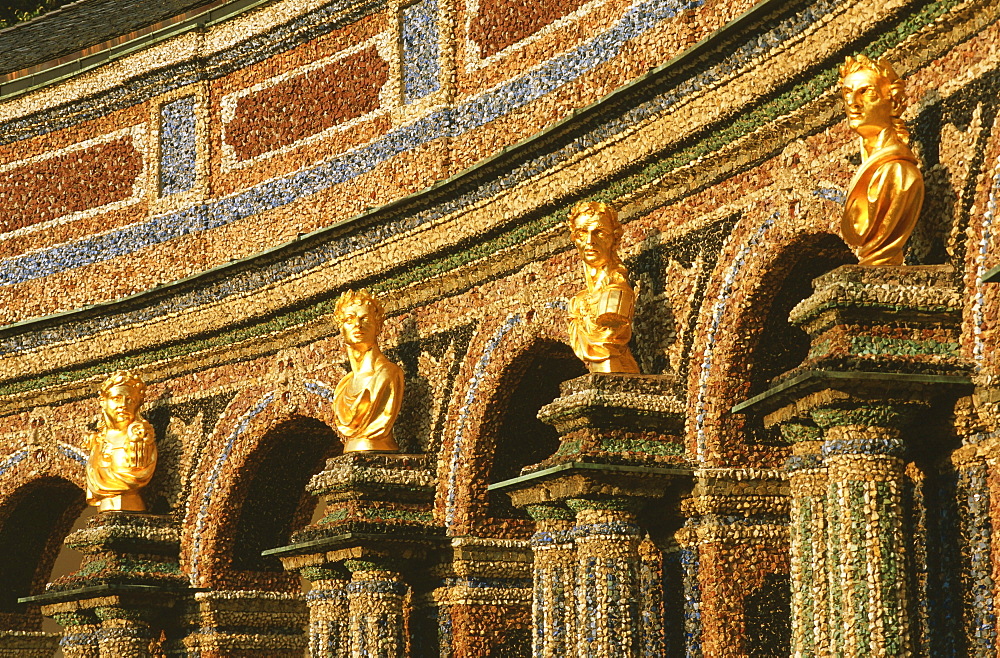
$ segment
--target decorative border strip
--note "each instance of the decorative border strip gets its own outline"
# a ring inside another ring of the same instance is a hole
[[[201,541],[204,534],[206,518],[215,488],[216,482],[238,439],[249,427],[252,420],[266,409],[276,398],[276,393],[272,391],[264,396],[254,407],[244,414],[230,436],[215,462],[209,476],[200,502],[196,519],[194,537],[191,548],[189,577],[192,583],[197,583],[200,575]]]
[[[985,341],[983,337],[986,330],[985,305],[985,294],[986,284],[981,281],[986,271],[986,262],[993,236],[992,231],[994,221],[1000,208],[1000,156],[998,156],[994,169],[996,173],[992,176],[990,190],[986,208],[983,214],[982,225],[982,231],[975,259],[975,278],[974,283],[975,291],[972,302],[973,324],[972,328],[973,342],[973,360],[977,372],[982,372],[985,353]]]
[[[458,413],[457,427],[452,442],[452,447],[448,467],[446,508],[445,515],[445,527],[451,529],[454,524],[456,505],[456,484],[458,476],[458,470],[461,460],[467,420],[472,406],[476,401],[480,383],[485,375],[493,353],[500,345],[506,335],[516,326],[525,322],[519,313],[508,317],[504,323],[494,335],[487,341],[482,354],[473,370],[465,397]]]
[[[732,259],[732,265],[724,276],[720,292],[712,307],[710,325],[706,331],[706,341],[699,371],[697,393],[694,412],[695,424],[696,456],[699,462],[704,462],[707,443],[705,423],[708,414],[707,407],[708,382],[712,372],[716,335],[722,324],[722,320],[726,312],[729,298],[733,291],[735,282],[743,267],[748,261],[748,257],[780,217],[780,212],[775,212],[760,225]]]

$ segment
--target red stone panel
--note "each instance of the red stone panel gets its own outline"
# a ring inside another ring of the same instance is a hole
[[[232,146],[239,162],[288,145],[339,124],[364,115],[378,108],[380,104],[379,92],[388,79],[389,65],[379,54],[374,45],[354,54],[257,92],[245,95],[238,101],[233,119],[226,125],[226,143]]]
[[[531,35],[582,6],[587,0],[552,0],[548,2],[532,2],[524,3],[513,0],[480,0],[478,13],[472,18],[469,38],[479,46],[481,57],[486,58]]]
[[[128,199],[132,194],[133,187],[142,170],[142,156],[135,148],[130,137],[123,137],[102,144],[15,167],[0,173],[0,233],[12,231],[74,213]]]

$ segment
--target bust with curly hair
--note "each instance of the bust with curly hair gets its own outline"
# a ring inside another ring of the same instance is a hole
[[[343,292],[336,305],[335,317],[339,325],[352,370],[336,386],[334,397],[335,413],[337,428],[344,440],[344,452],[363,451],[399,451],[392,430],[402,402],[404,379],[402,370],[382,353],[377,342],[384,320],[384,310],[379,301],[367,290]]]
[[[116,371],[107,378],[100,387],[100,400],[101,414],[97,430],[87,437],[86,448],[89,454],[86,469],[86,498],[88,503],[102,510],[145,511],[146,507],[138,491],[151,480],[157,461],[157,451],[153,427],[140,414],[139,409],[144,401],[146,386],[140,378],[128,371]]]
[[[570,342],[574,351],[591,372],[616,373],[639,373],[638,366],[628,346],[632,333],[635,294],[628,282],[626,270],[616,250],[623,231],[614,207],[607,203],[591,201],[578,203],[571,209],[568,220],[571,237],[583,261],[586,288],[572,298],[569,306],[570,322],[569,326]]]
[[[904,83],[885,60],[874,62],[862,54],[855,58],[849,56],[840,70],[842,93],[850,126],[860,137],[862,163],[850,184],[841,225],[842,237],[854,251],[861,265],[880,266],[897,266],[903,264],[903,249],[913,230],[920,213],[924,196],[924,182],[915,156],[909,147],[909,133],[901,117],[905,104]]]

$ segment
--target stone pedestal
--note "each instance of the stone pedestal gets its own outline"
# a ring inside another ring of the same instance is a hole
[[[165,616],[180,595],[187,591],[188,585],[178,566],[179,534],[167,517],[127,512],[102,512],[91,519],[87,527],[68,536],[65,543],[85,555],[80,570],[48,585],[46,593],[21,599],[22,602],[40,604],[42,613],[53,618],[66,628],[62,644],[64,655],[80,658],[142,657],[151,656],[165,626]]]
[[[793,448],[787,467],[791,496],[791,541],[794,655],[910,655],[914,650],[912,611],[918,606],[909,583],[915,581],[914,538],[904,536],[910,511],[905,507],[906,459],[912,449],[933,450],[933,446],[914,446],[907,428],[938,397],[959,395],[971,388],[970,369],[958,354],[962,304],[955,272],[944,266],[876,268],[844,266],[814,280],[815,293],[793,309],[789,320],[803,327],[811,337],[811,351],[801,366],[775,379],[770,389],[733,409],[763,415],[765,427],[779,427],[781,435]]]
[[[264,552],[279,558],[287,570],[296,571],[320,586],[310,602],[310,629],[317,629],[309,641],[315,656],[367,655],[404,656],[408,644],[405,600],[410,590],[407,573],[445,543],[443,529],[433,525],[434,474],[430,456],[366,452],[353,452],[329,459],[324,470],[312,478],[307,490],[325,500],[327,513],[322,520],[294,534],[289,545]]]
[[[662,621],[647,618],[662,614],[660,582],[640,578],[644,558],[638,548],[647,531],[637,516],[646,502],[655,501],[676,509],[679,489],[689,486],[691,472],[683,452],[683,408],[671,377],[621,374],[591,374],[563,383],[560,397],[539,411],[539,418],[559,430],[561,445],[555,455],[541,463],[524,468],[519,478],[491,485],[489,489],[507,492],[515,506],[525,508],[538,524],[531,544],[534,553],[533,582],[533,651],[535,656],[641,656],[644,629],[662,629]],[[657,591],[644,592],[645,584]]]

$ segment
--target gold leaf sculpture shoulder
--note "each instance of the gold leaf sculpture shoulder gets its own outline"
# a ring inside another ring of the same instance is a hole
[[[337,384],[334,399],[337,428],[344,440],[344,451],[399,451],[392,430],[402,402],[404,379],[402,370],[382,354],[377,342],[384,320],[384,312],[380,303],[367,289],[345,292],[338,300],[334,315],[340,327],[352,371]]]
[[[97,431],[90,434],[87,447],[89,455],[86,470],[86,497],[89,504],[102,510],[145,511],[145,505],[138,491],[151,480],[157,461],[157,451],[153,428],[140,414],[139,409],[144,401],[146,386],[138,377],[127,371],[116,371],[100,386],[100,399],[101,415]]]
[[[572,298],[569,308],[570,319],[569,330],[571,345],[575,353],[592,372],[638,373],[639,369],[627,345],[632,335],[635,294],[628,282],[626,269],[617,254],[617,247],[623,231],[614,206],[601,202],[582,202],[573,207],[568,218],[572,239],[583,261],[586,288]]]
[[[919,216],[924,196],[924,182],[915,156],[908,146],[909,132],[900,117],[905,106],[904,83],[885,60],[873,61],[862,55],[856,58],[848,57],[841,69],[841,87],[850,126],[860,137],[862,162],[849,187],[841,228],[843,238],[854,251],[862,265],[879,266],[903,265],[903,249],[911,234]]]

